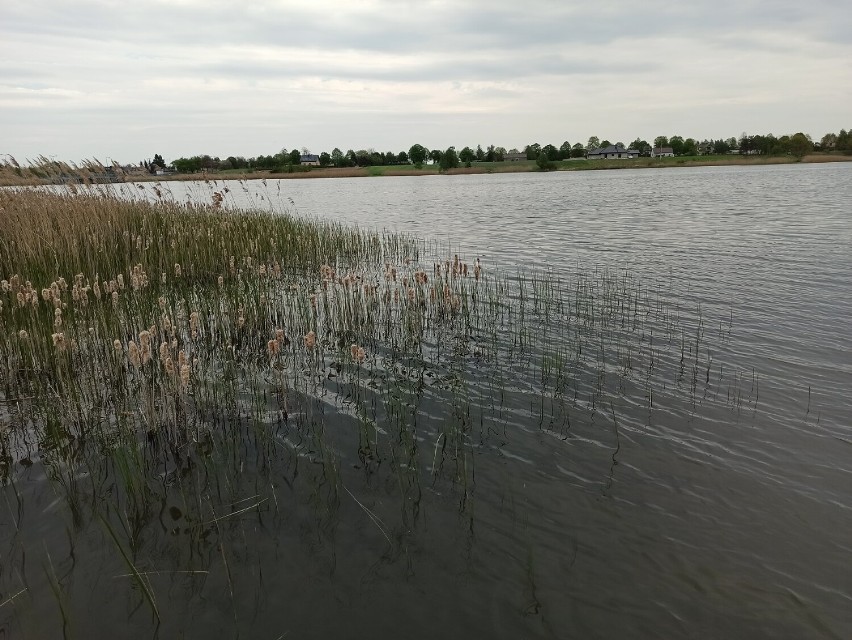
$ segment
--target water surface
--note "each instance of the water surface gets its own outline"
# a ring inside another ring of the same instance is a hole
[[[53,563],[58,582],[68,579],[88,586],[73,591],[74,628],[81,637],[133,627],[140,637],[206,637],[220,633],[250,637],[404,636],[590,638],[727,637],[845,638],[852,634],[852,305],[852,214],[852,165],[840,164],[480,175],[166,184],[168,198],[204,200],[227,185],[226,205],[284,208],[302,215],[432,238],[439,251],[507,272],[539,270],[570,282],[579,274],[622,273],[671,302],[684,337],[703,330],[699,384],[677,378],[677,350],[650,398],[640,375],[606,378],[607,402],[591,408],[585,387],[575,405],[554,413],[573,421],[555,425],[533,406],[537,399],[506,364],[506,387],[490,382],[451,392],[480,408],[471,415],[470,452],[476,482],[463,490],[447,477],[414,490],[386,469],[362,470],[352,437],[339,430],[328,435],[340,467],[340,487],[306,463],[298,475],[287,456],[265,473],[245,461],[223,492],[235,502],[266,493],[257,478],[274,489],[275,510],[224,522],[212,545],[181,540],[190,527],[164,503],[159,514],[148,514],[161,533],[146,536],[139,552],[150,568],[198,567],[205,575],[153,581],[162,601],[181,611],[157,631],[133,590],[114,577],[120,565],[93,544],[103,536],[96,523],[80,524],[53,492],[45,490],[45,472],[39,464],[19,470],[16,495],[6,490],[7,515],[0,519],[5,599],[28,562]],[[55,611],[57,602],[0,609],[0,619],[10,630],[45,636],[56,632],[55,620],[39,620],[39,611]],[[429,421],[455,420],[444,395],[427,395],[420,437],[427,461],[440,444]],[[327,398],[328,432],[352,419],[341,399]],[[279,433],[283,442],[301,438],[296,427]],[[117,593],[121,604],[105,606],[101,598]],[[504,394],[499,411],[490,407],[499,391]],[[201,483],[194,469],[183,481]]]

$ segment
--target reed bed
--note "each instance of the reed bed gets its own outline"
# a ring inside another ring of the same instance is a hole
[[[320,537],[348,506],[364,517],[389,554],[400,553],[418,522],[425,488],[456,497],[460,513],[470,513],[476,486],[476,458],[522,437],[531,427],[562,440],[598,419],[600,437],[616,449],[619,429],[641,429],[640,414],[650,422],[657,397],[676,395],[688,404],[722,400],[734,408],[757,403],[756,380],[717,370],[712,351],[731,330],[726,318],[709,328],[701,313],[681,310],[676,292],[662,285],[649,286],[627,271],[591,270],[566,281],[540,268],[506,273],[459,254],[440,255],[422,240],[298,218],[281,211],[228,211],[226,188],[212,183],[208,204],[187,206],[162,197],[131,200],[108,190],[0,190],[0,417],[0,479],[17,490],[22,472],[37,463],[65,501],[77,528],[103,522],[103,539],[137,587],[136,597],[156,619],[167,614],[149,577],[166,503],[174,526],[197,552],[218,539],[218,554],[177,555],[170,569],[189,581],[201,580],[221,560],[233,600],[227,545],[237,544],[245,514],[274,518],[280,508],[275,484],[302,478]],[[397,503],[390,511],[355,496],[352,471],[365,477],[367,492],[380,489]],[[9,555],[25,550],[17,539]],[[632,417],[614,415],[629,405]]]

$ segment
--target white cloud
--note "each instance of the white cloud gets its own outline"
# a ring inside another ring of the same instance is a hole
[[[363,2],[321,0],[309,3],[180,1],[133,3],[34,0],[5,7],[0,29],[0,55],[7,62],[0,71],[0,152],[28,158],[43,153],[73,160],[93,156],[136,160],[158,152],[169,158],[204,152],[222,156],[273,153],[282,147],[407,149],[416,140],[428,146],[495,144],[511,147],[533,142],[585,141],[590,135],[627,141],[660,134],[724,138],[745,131],[781,134],[801,130],[817,136],[852,125],[848,118],[852,7],[830,0],[812,2],[723,0],[682,3],[603,0],[599,2],[465,2],[378,0]]]

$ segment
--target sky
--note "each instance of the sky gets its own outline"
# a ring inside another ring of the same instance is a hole
[[[137,163],[158,153],[168,160],[202,154],[221,157],[269,155],[284,149],[402,151],[417,143],[430,148],[497,146],[522,148],[527,144],[586,143],[590,136],[627,143],[660,135],[711,139],[770,132],[778,136],[803,131],[818,140],[826,133],[852,128],[852,3],[848,0],[459,0],[136,0],[0,0],[0,161],[10,154],[21,163],[43,156],[64,160]]]

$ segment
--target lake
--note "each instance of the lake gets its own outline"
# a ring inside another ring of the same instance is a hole
[[[553,309],[531,309],[510,350],[521,363],[478,360],[475,346],[435,374],[441,384],[394,399],[396,409],[379,410],[375,440],[394,441],[390,417],[405,415],[418,423],[407,466],[394,458],[367,461],[343,428],[357,420],[341,383],[320,380],[304,414],[321,421],[329,439],[302,462],[295,462],[307,432],[292,424],[277,433],[266,458],[254,446],[230,453],[236,472],[228,481],[203,479],[204,469],[190,469],[184,482],[207,486],[211,508],[264,501],[266,512],[229,519],[202,540],[186,534],[184,490],[163,468],[165,496],[159,509],[127,525],[136,562],[150,570],[164,620],[154,626],[138,595],[98,546],[104,530],[67,505],[50,483],[92,485],[91,496],[107,485],[96,472],[62,475],[44,461],[18,467],[0,508],[0,603],[22,582],[48,600],[15,610],[0,604],[0,621],[10,634],[50,635],[56,632],[40,613],[67,607],[73,637],[260,637],[677,638],[852,638],[852,216],[852,163],[477,175],[161,184],[169,200],[209,202],[213,190],[223,193],[225,207],[257,207],[424,238],[424,263],[454,255],[505,275],[508,283],[520,272],[567,285],[541,295]],[[592,359],[576,359],[572,391],[543,393],[537,383],[557,372],[524,368],[523,332],[546,326],[560,326],[555,342],[582,337]],[[441,423],[462,424],[461,469],[449,474],[437,463],[451,439]],[[579,299],[622,305],[581,328],[589,317],[569,310]],[[636,290],[650,295],[642,318],[624,307]],[[76,586],[67,600],[49,597],[53,583]],[[129,190],[156,199],[151,183]],[[417,466],[417,482],[400,470]]]

